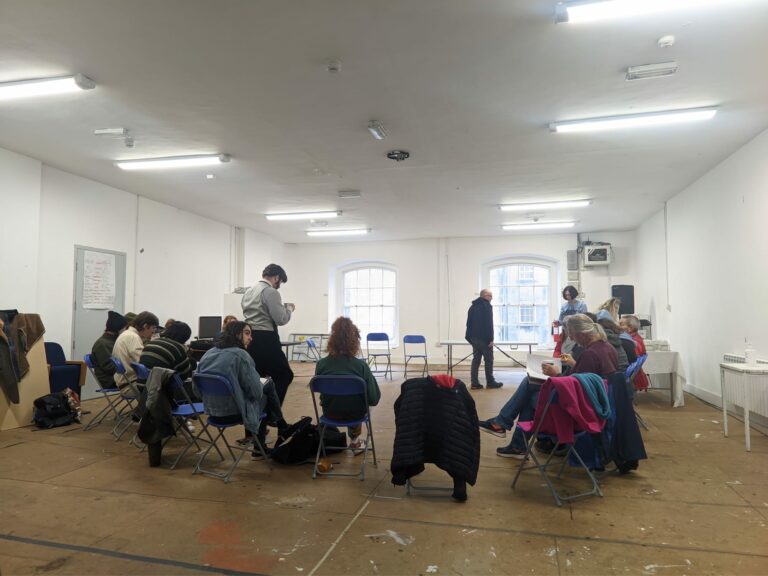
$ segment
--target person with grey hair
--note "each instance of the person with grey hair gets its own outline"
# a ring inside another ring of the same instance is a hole
[[[568,318],[567,327],[569,335],[583,350],[577,361],[569,354],[564,354],[560,357],[565,369],[565,374],[594,373],[605,378],[618,370],[618,356],[613,346],[606,341],[606,336],[602,328],[586,315],[576,314]],[[481,430],[500,437],[506,437],[506,431],[512,429],[516,420],[533,421],[539,392],[541,388],[541,382],[533,382],[526,376],[516,391],[497,416],[479,423]],[[518,426],[514,431],[510,444],[497,449],[497,456],[520,459],[525,457],[527,441],[524,434]],[[553,365],[543,365],[542,370],[548,377],[561,376],[561,370]]]
[[[282,349],[277,326],[288,324],[295,309],[295,305],[291,303],[283,303],[278,291],[281,285],[287,282],[287,275],[284,269],[276,264],[270,264],[262,271],[262,280],[246,291],[241,301],[245,322],[251,327],[252,339],[247,349],[255,363],[256,369],[262,377],[271,377],[275,385],[281,406],[285,398],[288,387],[293,380],[294,374]]]
[[[643,339],[639,332],[641,326],[640,321],[635,315],[624,315],[621,319],[619,323],[622,329],[629,334],[635,343],[635,350],[638,357],[647,354]],[[648,377],[641,368],[635,376],[633,383],[636,391],[643,391],[648,389],[649,385],[649,381]]]

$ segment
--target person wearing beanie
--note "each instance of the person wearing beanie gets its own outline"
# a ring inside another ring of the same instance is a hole
[[[94,342],[91,352],[92,360],[94,368],[94,374],[102,388],[110,389],[115,387],[114,377],[115,371],[115,367],[111,360],[113,350],[115,342],[118,336],[127,326],[126,318],[122,315],[114,311],[109,311],[105,331],[101,337]]]

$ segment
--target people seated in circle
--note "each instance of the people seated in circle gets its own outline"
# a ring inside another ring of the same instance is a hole
[[[119,335],[127,326],[127,322],[121,314],[113,311],[109,311],[104,333],[96,341],[92,346],[91,357],[95,376],[99,382],[99,386],[104,389],[111,389],[115,387],[115,381],[114,377],[116,370],[116,366],[111,360],[115,343]]]
[[[554,365],[546,365],[541,368],[548,377],[581,373],[595,373],[605,378],[618,370],[618,355],[615,348],[608,342],[603,328],[587,316],[582,314],[576,314],[567,318],[566,326],[569,336],[582,350],[577,360],[569,354],[563,354],[560,358],[563,364],[563,373]],[[502,437],[506,437],[506,431],[512,429],[516,419],[523,421],[530,421],[534,419],[536,405],[542,382],[534,382],[525,377],[513,395],[496,416],[479,423],[481,430]],[[517,427],[514,432],[510,444],[497,449],[497,456],[522,459],[526,452],[526,435]]]
[[[613,319],[607,310],[603,309],[596,313],[597,322],[604,330],[606,334],[607,340],[616,350],[618,355],[618,366],[619,370],[624,371],[637,358],[635,342]]]
[[[198,373],[213,373],[223,376],[229,380],[233,389],[234,396],[202,396],[206,411],[224,422],[237,422],[241,419],[246,429],[246,433],[257,437],[264,447],[267,423],[274,424],[281,435],[289,426],[284,419],[274,384],[271,380],[263,385],[253,360],[246,350],[251,341],[251,329],[245,322],[233,321],[226,326],[221,337],[212,348],[204,354],[198,365]],[[266,411],[266,419],[262,423],[260,415]]]
[[[360,331],[348,317],[339,317],[333,323],[327,345],[328,355],[316,364],[315,375],[352,375],[361,377],[366,383],[366,391],[369,406],[376,406],[380,400],[381,394],[378,384],[367,363],[363,360],[356,357],[360,349]],[[324,416],[336,420],[357,420],[365,416],[367,409],[364,395],[342,396],[329,396],[321,394],[320,400]],[[350,439],[350,448],[361,450],[365,448],[365,440],[362,436],[362,424],[347,429]]]

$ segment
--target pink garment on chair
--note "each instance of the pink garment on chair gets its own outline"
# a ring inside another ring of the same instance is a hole
[[[533,431],[540,419],[553,388],[557,391],[557,403],[553,402],[544,416],[540,430],[543,433],[556,435],[559,443],[569,444],[574,442],[576,432],[586,431],[592,433],[600,433],[606,421],[598,418],[580,382],[573,376],[550,377],[543,385],[538,398],[534,421],[518,422],[518,426],[525,432]]]

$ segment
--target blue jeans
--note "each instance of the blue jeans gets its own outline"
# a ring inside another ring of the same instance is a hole
[[[527,376],[521,382],[519,386],[513,395],[502,408],[497,416],[493,420],[507,430],[511,430],[515,423],[515,419],[526,421],[534,420],[536,406],[541,386],[540,384],[531,384]],[[518,426],[514,431],[510,445],[521,450],[525,450],[526,446],[526,439],[524,434]]]

